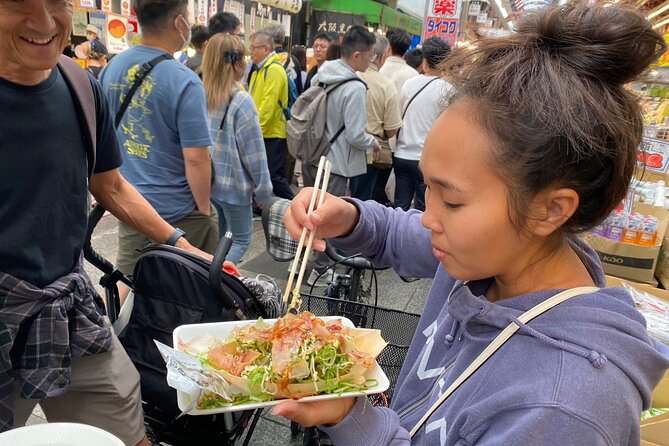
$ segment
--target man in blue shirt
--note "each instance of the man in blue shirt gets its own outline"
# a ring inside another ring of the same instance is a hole
[[[148,446],[142,415],[139,374],[120,344],[104,314],[102,300],[82,266],[82,250],[86,234],[88,192],[115,216],[158,242],[170,242],[178,247],[198,253],[174,228],[160,217],[149,204],[119,173],[121,158],[109,108],[99,85],[70,59],[59,57],[71,34],[72,20],[72,1],[31,0],[18,2],[1,0],[0,6],[0,143],[3,158],[0,164],[0,282],[0,432],[24,425],[38,401],[49,422],[74,422],[90,424],[111,432],[128,445]]]
[[[195,73],[171,58],[156,65],[136,91],[117,129],[124,161],[121,172],[142,194],[165,220],[184,230],[193,245],[209,253],[214,251],[218,241],[217,218],[210,204],[211,164],[207,147],[212,143],[209,133],[205,95],[202,83]],[[169,55],[186,47],[190,39],[190,24],[188,20],[187,1],[169,2],[165,0],[137,0],[134,7],[142,32],[142,44],[116,55],[101,74],[99,80],[109,101],[113,115],[117,113],[134,80],[135,73],[145,63],[163,54]],[[123,223],[119,227],[119,249],[117,267],[126,274],[132,274],[139,250],[151,241]]]

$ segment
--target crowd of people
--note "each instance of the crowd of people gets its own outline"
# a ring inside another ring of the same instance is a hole
[[[417,164],[423,139],[444,105],[429,101],[435,94],[448,96],[449,85],[440,79],[416,101],[414,96],[437,77],[436,66],[451,52],[448,43],[436,37],[426,41],[420,55],[421,76],[405,59],[412,39],[404,29],[390,29],[386,36],[353,25],[343,36],[324,33],[313,37],[313,63],[309,67],[305,47],[297,46],[285,51],[285,31],[281,25],[270,25],[248,37],[248,48],[244,43],[244,27],[235,15],[221,11],[210,18],[208,26],[191,26],[183,15],[167,23],[151,9],[143,20],[141,44],[116,56],[111,62],[99,62],[94,38],[81,47],[111,106],[124,159],[121,171],[164,219],[183,231],[196,248],[212,253],[220,236],[231,230],[234,239],[228,259],[235,264],[243,260],[252,239],[252,218],[273,195],[292,200],[295,188],[314,185],[316,165],[302,164],[288,153],[285,134],[292,101],[307,89],[317,84],[326,86],[357,79],[328,95],[327,134],[334,135],[341,129],[328,154],[333,166],[329,190],[336,195],[348,194],[358,199],[373,199],[389,206],[416,207],[423,210],[424,185]],[[131,274],[139,251],[153,241],[121,222],[117,266],[124,274]],[[155,64],[124,107],[136,72],[142,63],[192,47],[195,53],[182,64],[172,60]],[[307,282],[314,285],[329,263],[324,256],[317,256]],[[385,193],[394,164],[396,173],[395,204]],[[421,80],[416,87],[404,85],[413,77]]]
[[[93,26],[81,52],[89,62],[88,74],[61,52],[71,38],[72,3],[44,0],[0,1],[0,145],[3,151],[0,175],[0,374],[0,431],[23,425],[38,401],[49,421],[73,421],[99,426],[129,445],[149,445],[143,422],[139,375],[110,327],[101,298],[83,269],[82,251],[86,232],[89,193],[120,221],[117,267],[131,275],[139,250],[151,243],[166,243],[210,259],[222,233],[234,233],[229,259],[240,263],[251,241],[253,206],[262,207],[273,195],[293,200],[284,223],[295,238],[306,228],[317,233],[316,249],[323,250],[325,237],[343,251],[364,252],[377,266],[391,266],[402,276],[435,278],[390,408],[371,407],[365,398],[342,398],[312,403],[284,402],[273,413],[327,431],[335,444],[556,444],[639,444],[639,410],[649,407],[651,391],[669,365],[668,349],[650,338],[628,292],[607,287],[597,255],[576,234],[600,223],[623,198],[631,180],[643,125],[636,99],[624,88],[667,49],[664,40],[641,13],[625,6],[570,3],[535,12],[519,22],[516,35],[482,41],[472,48],[454,51],[440,38],[427,39],[419,50],[409,51],[409,34],[397,28],[381,35],[355,25],[342,36],[319,34],[312,39],[314,64],[307,66],[305,48],[284,49],[283,29],[273,26],[251,34],[245,47],[243,26],[234,14],[216,13],[205,27],[191,27],[187,0],[133,0],[143,41],[109,60]],[[295,171],[307,187],[314,185],[317,165],[291,165],[286,142],[291,103],[312,86],[328,90],[326,124],[332,172],[324,204],[308,216],[309,188],[295,192]],[[512,321],[521,331],[446,403],[439,397],[497,334]],[[529,325],[519,321],[521,314],[562,291],[573,289],[577,295]],[[192,44],[196,54],[184,64],[171,56]],[[392,169],[396,178],[394,202],[384,193]],[[316,256],[310,283],[324,270],[326,259]]]

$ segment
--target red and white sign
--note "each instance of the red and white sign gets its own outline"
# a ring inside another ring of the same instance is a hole
[[[430,0],[430,5],[427,16],[459,19],[460,17],[462,6],[462,0]]]
[[[112,1],[110,0],[101,0],[101,10],[105,12],[109,13],[113,12],[112,7]]]
[[[198,6],[196,18],[197,24],[202,26],[206,26],[208,18],[207,14],[208,14],[208,0],[198,0]]]
[[[126,16],[130,16],[131,15],[131,11],[130,0],[122,0],[120,1],[121,7],[121,14]]]
[[[423,25],[422,42],[431,37],[436,36],[446,40],[452,47],[456,46],[459,29],[459,23],[462,10],[462,0],[429,0],[426,4],[426,9],[425,20]]]
[[[107,48],[110,53],[119,53],[129,48],[128,41],[128,19],[122,15],[112,14],[107,14],[106,30],[107,44]]]
[[[96,3],[95,0],[79,0],[79,5],[83,8],[88,8],[97,9]]]
[[[456,45],[459,28],[459,19],[452,19],[432,17],[428,17],[425,21],[423,35],[423,42],[433,36],[439,37],[447,41],[452,48]]]

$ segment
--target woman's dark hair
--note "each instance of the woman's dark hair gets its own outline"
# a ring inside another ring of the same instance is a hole
[[[404,58],[407,64],[416,70],[421,65],[423,58],[423,54],[421,48],[416,48],[405,53]]]
[[[431,69],[436,69],[451,52],[451,47],[446,41],[438,37],[434,36],[425,41],[422,46],[422,54],[423,58]]]
[[[536,194],[550,186],[572,188],[580,196],[578,209],[562,228],[565,232],[576,233],[592,228],[603,220],[626,195],[635,167],[637,150],[642,138],[642,115],[637,99],[623,87],[640,74],[661,55],[665,48],[664,40],[642,13],[630,7],[613,4],[588,7],[579,2],[544,9],[527,15],[518,25],[516,34],[501,38],[479,40],[476,46],[454,50],[441,67],[459,95],[450,102],[463,102],[470,106],[472,119],[486,131],[496,143],[491,163],[509,187],[510,220],[520,229],[529,216],[528,205]]]
[[[300,66],[300,70],[305,71],[307,70],[307,64],[306,49],[302,46],[295,45],[291,49],[291,53],[298,61]]]
[[[178,14],[187,9],[188,4],[188,0],[133,0],[132,5],[137,17],[138,22],[141,27],[153,31],[158,31],[163,27]]]
[[[336,60],[341,58],[342,54],[342,46],[339,41],[331,41],[326,52],[326,61]]]

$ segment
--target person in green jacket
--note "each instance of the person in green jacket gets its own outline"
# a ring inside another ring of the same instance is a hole
[[[273,48],[273,38],[268,34],[261,31],[252,35],[250,39],[250,53],[253,64],[251,77],[249,83],[249,91],[257,108],[267,156],[268,163],[274,194],[281,198],[292,199],[294,195],[285,176],[285,160],[287,152],[286,135],[286,117],[283,112],[288,106],[288,82],[286,72]]]

